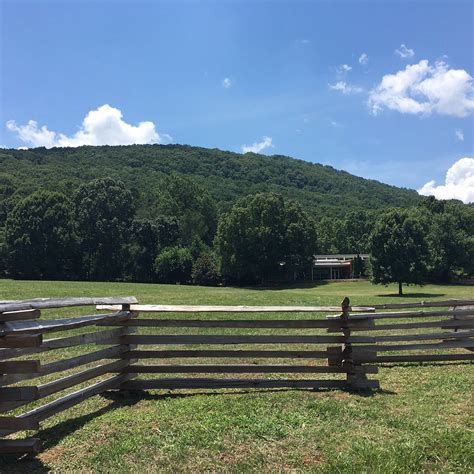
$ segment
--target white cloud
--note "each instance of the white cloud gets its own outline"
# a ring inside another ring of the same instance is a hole
[[[339,91],[346,95],[359,93],[363,90],[362,88],[357,86],[351,85],[344,81],[338,81],[337,83],[333,84],[329,84],[330,91],[331,90]]]
[[[365,65],[369,62],[369,58],[367,54],[366,53],[362,53],[358,60],[359,64],[364,65]]]
[[[474,87],[473,78],[464,70],[449,69],[448,65],[443,62],[437,62],[433,65],[429,64],[428,60],[422,60],[417,64],[409,65],[403,70],[399,71],[395,74],[388,74],[384,76],[378,86],[370,92],[368,104],[374,115],[386,108],[402,113],[427,115],[434,113],[453,116],[464,117],[474,109]]]
[[[343,126],[342,124],[334,120],[333,119],[330,123],[333,127],[338,128],[342,128]]]
[[[228,89],[234,85],[234,81],[231,79],[227,77],[222,80],[222,87],[225,87],[223,88]]]
[[[242,152],[245,153],[250,152],[255,153],[259,153],[265,149],[274,147],[273,143],[272,142],[272,138],[267,136],[264,136],[261,142],[257,142],[252,144],[253,145],[242,145]]]
[[[38,123],[33,120],[29,120],[27,124],[18,126],[14,120],[10,120],[5,124],[7,129],[12,132],[17,133],[18,137],[22,142],[27,143],[35,147],[43,147],[50,148],[55,146],[56,137],[56,133],[48,130],[46,125],[38,129]]]
[[[311,42],[311,40],[307,39],[300,39],[295,41],[298,43],[301,44],[310,44]]]
[[[446,175],[445,184],[437,186],[434,180],[426,183],[418,192],[423,195],[432,195],[439,199],[457,199],[462,201],[467,204],[468,203],[474,202],[474,158],[466,157],[459,160],[450,167]]]
[[[455,133],[455,137],[456,135],[457,140],[462,141],[464,141],[464,134],[462,130],[456,130]]]
[[[338,76],[342,76],[346,74],[353,69],[352,68],[352,67],[346,64],[342,64],[336,68],[336,72]]]
[[[414,57],[415,53],[415,52],[413,49],[407,48],[405,44],[401,44],[399,48],[395,50],[395,54],[397,54],[402,58],[410,58]]]
[[[37,121],[31,120],[25,125],[18,125],[12,120],[8,121],[6,125],[7,129],[17,134],[20,140],[34,147],[43,146],[47,148],[56,147],[75,147],[83,145],[120,145],[160,143],[172,139],[168,134],[160,134],[156,131],[154,123],[149,121],[141,122],[136,126],[129,124],[123,120],[121,111],[106,104],[89,112],[84,119],[78,132],[71,136],[49,130],[46,125],[39,127]]]

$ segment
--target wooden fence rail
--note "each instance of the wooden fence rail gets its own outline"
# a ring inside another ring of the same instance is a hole
[[[115,298],[90,298],[36,299],[24,301],[0,301],[0,436],[6,436],[19,431],[38,429],[41,421],[94,395],[113,388],[118,388],[132,377],[127,374],[116,375],[117,370],[125,369],[133,360],[124,357],[133,347],[122,342],[122,337],[134,330],[125,326],[112,329],[99,328],[101,323],[120,322],[136,316],[130,309],[130,305],[138,302],[134,297]],[[41,319],[41,311],[83,306],[105,305],[118,305],[119,310],[111,313],[53,319]],[[40,440],[36,438],[0,439],[0,453],[16,453],[37,452],[40,448]],[[57,349],[62,349],[77,348],[84,350],[79,356],[75,351],[70,358],[58,353],[59,360],[44,362],[36,357],[49,351],[55,354]],[[76,334],[47,339],[51,333],[81,330],[91,331],[84,334]],[[37,406],[17,416],[10,411],[33,404]],[[48,375],[48,380],[26,385],[18,383],[40,378]],[[77,391],[51,399],[58,393],[79,386]],[[49,398],[42,406],[40,400]]]
[[[108,298],[35,299],[24,301],[0,301],[0,437],[0,453],[36,452],[41,446],[38,438],[4,439],[12,434],[29,430],[38,430],[40,422],[91,397],[108,390],[189,389],[307,388],[316,389],[377,389],[380,382],[367,377],[378,372],[380,364],[390,362],[474,361],[474,300],[459,300],[351,307],[347,297],[340,306],[215,306],[139,305],[134,297]],[[70,317],[41,318],[41,311],[93,305],[100,313]],[[250,319],[241,319],[234,314],[249,314]],[[268,313],[281,314],[282,318],[266,317]],[[320,314],[338,313],[322,320]],[[54,338],[56,332],[67,332]]]
[[[375,312],[363,314],[350,314],[351,323],[364,321],[367,325],[358,327],[349,325],[351,331],[363,331],[368,336],[373,338],[373,344],[351,345],[351,358],[358,363],[432,362],[437,361],[463,361],[474,360],[474,300],[449,300],[443,301],[378,305],[374,306]],[[420,307],[445,307],[449,309],[430,311],[408,311],[376,312],[380,309],[391,309],[395,310]],[[337,357],[333,357],[329,363],[338,365],[342,361]],[[335,318],[328,315],[327,319],[331,320]],[[335,332],[331,327],[327,332]],[[389,354],[379,355],[380,352]],[[390,323],[384,323],[388,319]],[[370,320],[371,325],[367,324]]]

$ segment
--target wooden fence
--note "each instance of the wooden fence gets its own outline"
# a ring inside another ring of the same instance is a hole
[[[24,301],[0,301],[0,414],[0,437],[26,430],[38,430],[40,422],[101,392],[118,387],[131,376],[124,374],[113,374],[116,370],[125,368],[130,362],[122,357],[130,348],[122,342],[122,337],[130,332],[127,328],[104,329],[101,324],[121,321],[135,316],[130,310],[130,305],[138,301],[132,297],[120,298],[93,298],[39,299]],[[46,310],[79,306],[95,306],[100,304],[117,304],[121,307],[117,312],[48,320],[40,319],[42,309]],[[37,452],[40,448],[40,440],[36,438],[0,439],[0,453],[16,453]],[[72,350],[72,356],[43,364],[39,357],[56,352],[61,351],[60,357]],[[46,376],[47,382],[34,385],[19,383]],[[77,391],[55,398],[56,394],[78,385],[82,387]],[[20,415],[14,416],[19,408],[31,404],[36,406]],[[46,338],[49,334],[65,331],[72,333],[56,338]],[[86,384],[100,376],[101,380],[91,384]],[[86,365],[95,364],[92,368],[82,369]],[[42,406],[38,400],[47,399]],[[83,327],[89,332],[83,333]],[[77,350],[82,352],[79,356]]]
[[[354,363],[374,363],[425,362],[466,361],[474,360],[474,300],[452,300],[440,301],[377,305],[373,306],[375,312],[363,314],[350,314],[347,310],[345,318],[350,321],[346,334],[362,331],[371,339],[370,343],[353,343],[345,346],[345,352]],[[340,358],[336,357],[331,359],[328,363],[337,365],[341,362]],[[363,329],[353,323],[365,323]]]
[[[119,298],[83,298],[0,302],[0,414],[0,437],[27,430],[38,430],[40,422],[95,395],[108,390],[253,388],[376,389],[380,384],[367,376],[377,374],[380,363],[474,360],[474,301],[454,301],[351,307],[349,299],[345,298],[341,307],[301,306],[193,306],[138,305],[134,297]],[[41,310],[96,305],[100,314],[40,320]],[[34,452],[40,450],[40,439],[0,439],[0,452]],[[43,377],[48,380],[33,385],[24,381]],[[48,338],[48,334],[62,331],[67,333],[60,338]],[[320,313],[338,313],[321,320]],[[20,409],[31,404],[29,411],[19,414]],[[200,374],[214,374],[213,378],[202,378]],[[188,315],[206,313],[204,318]],[[138,317],[153,313],[154,317]],[[64,354],[72,349],[71,357]],[[53,360],[55,354],[62,359]]]
[[[327,329],[341,333],[346,322],[338,318],[332,320],[288,318],[287,313],[304,313],[308,314],[334,312],[341,313],[341,307],[239,306],[184,306],[138,305],[133,308],[141,314],[166,314],[233,313],[259,315],[248,319],[191,319],[184,317],[171,319],[160,317],[143,319],[134,318],[116,324],[135,329],[147,328],[147,334],[131,334],[123,338],[124,343],[140,347],[132,350],[123,356],[136,362],[121,371],[135,375],[134,379],[122,384],[125,389],[244,388],[346,388],[361,389],[378,388],[378,381],[367,379],[366,374],[377,374],[377,367],[363,364],[352,365],[342,364],[330,366],[326,363],[330,355],[342,353],[341,349],[328,348],[328,344],[343,344],[350,341],[345,334],[326,335]],[[173,377],[154,377],[143,379],[144,374],[221,374],[219,378]],[[334,374],[328,378],[275,378],[275,374],[313,374]],[[272,374],[273,378],[223,378],[222,374]],[[206,361],[214,359],[238,360],[238,363],[183,363],[182,359],[195,361],[200,359]],[[178,364],[141,364],[142,359],[150,360],[179,359]],[[261,318],[264,313],[276,313],[286,318],[280,319]],[[351,336],[354,341],[368,342],[367,337]],[[265,363],[267,359],[282,360],[286,363],[274,364]],[[371,311],[366,307],[355,307],[352,311],[359,312]],[[361,328],[367,324],[363,321],[358,321],[353,324]],[[307,362],[303,364],[290,364],[294,359]],[[241,334],[246,329],[253,329],[252,334]],[[112,306],[102,306],[101,309],[117,309]],[[152,349],[143,350],[142,346],[152,346]],[[269,330],[262,334],[254,334],[262,330]],[[214,333],[217,328],[221,334]]]

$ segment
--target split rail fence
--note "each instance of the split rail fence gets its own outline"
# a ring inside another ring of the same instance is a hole
[[[303,306],[193,306],[139,305],[134,297],[119,298],[94,298],[44,299],[0,302],[0,437],[0,453],[38,452],[41,439],[34,437],[18,439],[4,438],[14,433],[39,429],[40,422],[93,396],[109,390],[134,391],[153,389],[203,389],[294,388],[363,390],[378,389],[379,381],[367,377],[378,372],[379,365],[385,363],[414,362],[473,361],[474,354],[474,301],[449,301],[351,307],[349,299],[345,298],[341,307]],[[41,310],[53,310],[76,306],[96,306],[99,314],[51,319],[41,319]],[[49,338],[49,333],[66,332],[61,338]],[[45,377],[34,385],[25,381]],[[323,319],[320,314],[338,313]],[[29,411],[19,413],[29,404]]]

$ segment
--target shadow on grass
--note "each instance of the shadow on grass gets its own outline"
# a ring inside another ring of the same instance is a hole
[[[260,291],[264,290],[267,291],[271,290],[274,291],[278,291],[294,289],[310,289],[315,288],[326,285],[330,282],[323,280],[321,281],[310,282],[290,283],[278,283],[261,285],[249,286],[237,287],[242,289]]]
[[[417,293],[412,293],[404,294],[400,296],[398,293],[379,294],[375,295],[378,297],[403,298],[426,298],[443,297],[447,295],[443,293],[425,293],[419,292]]]
[[[348,389],[344,390],[331,388],[290,388],[279,389],[234,389],[230,391],[219,390],[211,391],[194,390],[189,392],[178,392],[170,391],[163,393],[152,392],[145,390],[134,390],[125,395],[119,392],[108,392],[101,395],[111,400],[123,399],[133,401],[130,405],[142,400],[155,400],[182,399],[200,396],[235,396],[252,394],[267,393],[295,392],[318,393],[344,392],[365,397],[371,397],[375,395],[394,395],[395,392],[382,389],[367,390],[363,389],[352,390]]]
[[[0,455],[0,472],[11,473],[23,472],[28,473],[48,473],[52,470],[46,466],[41,460],[37,458],[32,455]]]
[[[102,397],[113,402],[108,405],[88,414],[67,420],[46,429],[40,429],[35,436],[41,439],[43,456],[36,457],[32,455],[6,455],[0,456],[0,472],[16,472],[43,473],[52,472],[48,462],[54,460],[54,454],[47,452],[59,444],[61,440],[78,430],[97,417],[115,409],[132,406],[142,400],[159,400],[180,399],[201,396],[235,396],[256,393],[296,392],[317,393],[341,392],[341,389],[309,389],[289,388],[287,389],[258,389],[223,391],[196,391],[181,393],[170,392],[164,393],[153,393],[143,390],[134,390],[123,392],[112,391],[101,393]],[[342,390],[343,392],[362,397],[371,397],[375,395],[392,395],[396,393],[378,388],[377,390]]]
[[[54,455],[46,451],[55,447],[63,438],[76,431],[97,417],[117,408],[134,405],[140,399],[130,398],[126,398],[122,396],[114,399],[113,403],[95,411],[79,417],[69,419],[46,429],[41,429],[33,436],[41,439],[42,443],[41,451],[39,455],[9,455],[0,456],[0,472],[17,472],[42,473],[51,472],[51,467],[48,466],[48,458],[54,459]],[[44,457],[40,455],[44,452]]]

